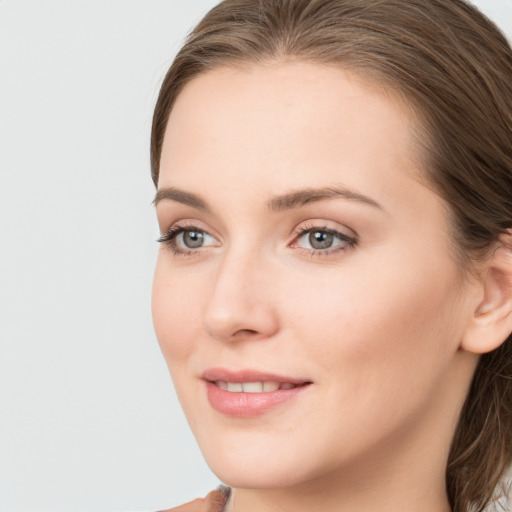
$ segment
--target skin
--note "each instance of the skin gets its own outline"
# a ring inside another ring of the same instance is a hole
[[[356,512],[449,511],[444,482],[447,457],[457,418],[479,357],[462,346],[484,292],[479,282],[462,276],[454,258],[446,205],[422,180],[421,161],[414,144],[415,120],[409,108],[391,94],[343,69],[301,62],[275,62],[239,68],[216,69],[192,80],[180,94],[170,116],[164,140],[158,190],[173,187],[199,196],[209,211],[171,199],[159,200],[156,208],[161,231],[165,234],[172,226],[191,224],[205,233],[204,245],[176,255],[167,243],[161,245],[154,278],[153,314],[156,333],[184,410],[206,460],[216,475],[235,489],[228,510]],[[307,379],[313,383],[299,397],[253,418],[231,418],[214,410],[207,399],[202,373],[213,366],[233,370],[250,369]],[[265,206],[272,197],[309,187],[345,187],[378,203],[379,207],[356,199],[335,197],[276,212]],[[353,245],[335,238],[330,252],[310,246],[307,234],[297,237],[297,229],[331,228],[357,240]],[[187,250],[183,236],[177,238],[178,249]]]

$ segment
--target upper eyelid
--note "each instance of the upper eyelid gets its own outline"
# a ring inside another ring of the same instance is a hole
[[[316,230],[321,231],[323,230],[335,233],[350,238],[358,240],[359,236],[357,232],[353,229],[349,228],[348,226],[344,226],[334,222],[331,224],[337,224],[336,228],[330,225],[331,221],[322,220],[318,219],[305,221],[307,224],[302,223],[293,230],[292,235],[297,236],[301,235],[305,232]]]
[[[210,230],[202,226],[201,223],[193,219],[182,219],[184,220],[179,220],[169,224],[168,226],[163,228],[161,226],[160,230],[163,235],[171,231],[174,231],[181,228],[183,231],[192,230],[194,229],[198,231],[204,232],[216,238],[218,238],[212,234]]]
[[[353,230],[347,227],[343,228],[331,227],[326,224],[330,221],[323,221],[320,220],[316,221],[303,221],[311,224],[305,225],[300,224],[291,231],[290,236],[295,236],[315,229],[320,230],[326,230],[339,233],[339,234],[354,238],[358,237],[357,233]],[[199,225],[196,220],[185,220],[173,222],[169,227],[160,230],[162,234],[165,234],[172,230],[179,228],[183,229],[185,231],[195,229],[199,231],[204,232],[215,238],[220,238],[214,234],[210,230]],[[351,232],[352,233],[345,233],[344,229]]]
[[[314,227],[303,229],[299,229],[296,234],[295,238],[304,236],[306,234],[314,231],[331,233],[333,235],[345,238],[356,238],[356,236],[347,234],[341,230],[332,228],[325,226],[314,226]]]

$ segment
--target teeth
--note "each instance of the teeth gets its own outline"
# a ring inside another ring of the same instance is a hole
[[[285,383],[279,384],[279,383],[270,381],[266,382],[256,382],[234,383],[223,381],[216,381],[216,385],[221,389],[237,393],[243,392],[248,393],[252,393],[273,392],[279,390],[290,390],[298,386],[291,383]]]
[[[263,390],[263,383],[261,382],[252,382],[248,383],[244,383],[242,384],[243,390],[243,392],[250,393],[261,393]]]
[[[276,382],[264,382],[263,385],[263,391],[266,392],[270,392],[277,391],[279,388],[279,384]]]

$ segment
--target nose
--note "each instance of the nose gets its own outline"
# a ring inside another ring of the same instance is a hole
[[[210,295],[206,303],[204,314],[204,326],[209,335],[216,339],[226,342],[231,342],[251,339],[256,340],[270,338],[278,329],[278,316],[272,296],[272,291],[275,281],[261,257],[233,252],[225,256],[219,265],[210,289]]]

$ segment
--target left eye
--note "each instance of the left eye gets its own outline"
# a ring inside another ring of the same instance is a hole
[[[319,251],[331,249],[338,246],[351,246],[355,244],[355,239],[338,231],[325,228],[316,228],[301,232],[297,238],[298,242],[294,244],[307,249],[311,249]]]

